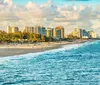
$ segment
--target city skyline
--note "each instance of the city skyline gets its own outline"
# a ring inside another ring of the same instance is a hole
[[[17,27],[13,26],[7,26],[7,31],[8,35],[10,33],[29,33],[33,34],[31,33],[36,34],[40,34],[48,37],[59,38],[59,39],[62,38],[67,38],[71,36],[72,37],[83,38],[84,39],[95,38],[99,38],[98,34],[92,30],[87,30],[79,28],[74,28],[74,31],[70,32],[69,34],[65,34],[64,27],[62,26],[58,26],[53,28],[49,27],[45,28],[47,27],[40,26],[28,27],[30,26],[25,26],[23,30],[21,30]]]
[[[14,0],[0,0],[0,8],[1,12],[0,13],[0,30],[6,30],[6,26],[11,25],[17,26],[22,29],[23,29],[23,26],[28,26],[41,25],[47,27],[55,27],[60,25],[65,27],[65,33],[70,33],[74,28],[79,26],[80,28],[88,30],[94,30],[98,35],[100,32],[100,23],[99,25],[100,18],[100,14],[99,16],[100,10],[100,6],[99,2],[100,2],[99,0],[94,1],[96,0],[58,0],[60,1],[54,0],[20,0],[22,1]]]
[[[64,39],[65,38],[64,34],[65,36],[64,32],[65,34],[64,29],[62,26],[58,26],[54,28],[48,28],[41,26],[37,26],[33,27],[25,26],[23,30],[21,32],[21,29],[20,31],[18,27],[10,26],[7,27],[7,32],[3,31],[0,32],[4,32],[8,34],[9,34],[13,33],[11,34],[22,33],[28,33],[33,35],[34,34],[39,34],[45,36],[49,38],[53,38],[59,40],[60,39]],[[49,30],[48,31],[48,29],[49,29]],[[51,29],[51,30],[50,31],[50,29]]]

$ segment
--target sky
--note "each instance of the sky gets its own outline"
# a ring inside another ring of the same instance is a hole
[[[78,27],[82,29],[91,30],[95,31],[98,34],[100,34],[100,0],[0,0],[0,30],[6,30],[6,29],[8,25],[14,26],[18,26],[21,30],[24,29],[24,26],[32,26],[39,25],[47,27],[55,27],[60,25],[64,27],[65,29],[65,33],[67,34],[74,30],[74,28]]]
[[[76,4],[74,3],[79,4],[92,4],[92,5],[100,3],[100,0],[52,0],[53,3],[60,4]],[[21,1],[17,0],[13,0],[14,3],[17,4],[27,4],[29,1],[34,2],[40,4],[46,3],[48,0],[19,0]]]

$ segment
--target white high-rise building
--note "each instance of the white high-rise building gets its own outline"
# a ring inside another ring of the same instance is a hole
[[[37,34],[46,35],[46,28],[42,26],[35,26],[35,33]]]
[[[89,31],[90,38],[97,38],[97,34],[93,31]]]
[[[19,31],[19,28],[17,27],[12,26],[8,26],[7,29],[7,33],[15,33]]]
[[[35,29],[36,28],[32,27],[25,26],[24,31],[22,32],[29,33],[35,33]]]

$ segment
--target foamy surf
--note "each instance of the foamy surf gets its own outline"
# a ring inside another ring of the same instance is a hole
[[[49,50],[46,51],[46,50],[42,52],[31,53],[18,55],[14,55],[12,58],[12,56],[2,57],[0,59],[5,59],[5,60],[9,59],[13,59],[14,57],[14,59],[28,56],[33,57],[40,56],[38,55],[49,53],[55,52],[53,53],[66,50],[77,49],[80,47],[84,46],[85,44],[86,43],[81,43],[79,44],[75,44],[63,45],[62,47],[55,49],[57,48]]]
[[[99,42],[97,41],[95,42],[88,42],[76,44],[72,44],[64,45],[62,47],[55,49],[57,48],[49,50],[46,51],[46,50],[42,52],[30,53],[18,55],[14,55],[12,58],[12,56],[2,57],[0,59],[6,60],[11,59],[18,59],[18,58],[30,56],[30,58],[33,57],[39,56],[39,55],[48,53],[52,53],[53,51],[53,53],[61,51],[68,50],[77,49],[83,46],[85,46],[91,44]]]
[[[10,84],[15,85],[67,85],[99,85],[100,83],[100,45],[100,41],[96,41],[94,42],[90,42],[78,44],[68,45],[58,49],[55,49],[44,52],[34,53],[27,54],[13,57],[11,56],[0,59],[1,60],[0,69],[0,85],[7,85],[5,84],[12,85]]]

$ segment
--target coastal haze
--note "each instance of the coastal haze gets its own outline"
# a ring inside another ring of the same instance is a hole
[[[100,59],[100,26],[99,21],[100,23],[100,1],[98,0],[0,0],[0,85],[100,85],[100,63],[99,65]]]

